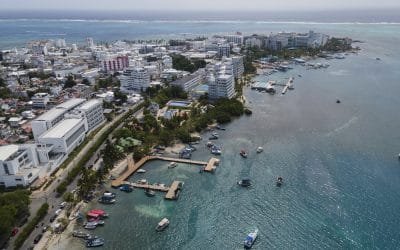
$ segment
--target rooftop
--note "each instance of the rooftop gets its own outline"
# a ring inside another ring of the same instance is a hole
[[[61,109],[53,108],[43,114],[34,120],[35,121],[50,121],[55,119],[63,115],[66,111],[65,109]]]
[[[103,102],[97,99],[93,99],[91,100],[90,100],[86,102],[79,107],[77,108],[80,110],[88,110],[94,107],[95,106],[103,104],[101,103]]]
[[[65,109],[70,110],[79,105],[85,102],[86,101],[85,99],[77,98],[72,98],[56,106],[57,109]]]
[[[50,129],[46,132],[39,137],[41,138],[61,138],[63,137],[71,130],[77,125],[82,122],[82,119],[70,118],[72,119],[66,119],[60,122],[55,126]]]
[[[19,147],[16,145],[7,145],[5,146],[1,146],[0,149],[0,160],[3,161],[7,160],[7,159],[15,153],[17,152]]]

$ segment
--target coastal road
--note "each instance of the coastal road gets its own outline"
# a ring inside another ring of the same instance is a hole
[[[74,160],[69,163],[66,168],[59,170],[56,175],[56,179],[44,190],[39,190],[35,191],[31,194],[30,215],[29,221],[35,216],[38,210],[43,203],[47,201],[49,205],[49,209],[48,213],[43,220],[39,223],[39,227],[34,230],[27,239],[24,243],[21,249],[29,249],[29,247],[33,246],[33,242],[34,238],[42,232],[42,228],[41,224],[43,223],[44,227],[50,225],[50,218],[54,215],[56,210],[58,209],[58,205],[63,201],[61,197],[57,197],[56,188],[67,176],[69,171],[76,166],[76,163],[80,161],[82,157],[89,153],[89,150],[100,137],[112,126],[122,118],[128,111],[134,109],[143,102],[139,102],[134,105],[117,116],[113,120],[102,127],[94,136],[91,141],[88,142],[77,155]],[[73,180],[75,181],[68,186],[67,191],[70,191],[76,188],[77,180]],[[89,162],[92,162],[99,153],[101,148],[104,148],[105,143],[104,141],[99,150],[94,154]],[[13,249],[15,236],[10,241],[8,249]],[[120,124],[117,128],[120,128]],[[24,229],[22,227],[20,230]]]

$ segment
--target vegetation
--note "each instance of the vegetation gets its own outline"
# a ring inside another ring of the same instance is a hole
[[[10,89],[9,90],[5,82],[1,77],[0,79],[0,98],[3,99],[10,98],[12,95],[12,93]]]
[[[206,66],[206,62],[203,60],[190,60],[185,57],[184,56],[175,54],[175,55],[172,56],[173,66],[174,69],[186,71],[192,73],[198,69],[200,68],[204,68]]]
[[[47,214],[49,206],[47,203],[44,203],[39,209],[36,215],[24,228],[20,234],[19,234],[14,243],[14,249],[20,249],[23,244],[35,228],[35,227]]]
[[[97,89],[101,88],[118,87],[120,86],[120,82],[119,82],[118,78],[112,76],[108,76],[110,77],[104,78],[99,79],[97,83],[96,84],[95,88]]]
[[[74,79],[72,75],[69,75],[67,78],[67,79],[64,84],[64,88],[63,86],[64,89],[69,88],[71,88],[77,84]]]
[[[54,77],[54,74],[49,73],[45,73],[42,71],[39,71],[35,72],[28,72],[28,76],[30,79],[33,78],[38,78],[42,80],[48,79],[50,77]]]
[[[181,87],[177,86],[169,86],[171,87],[164,88],[160,90],[157,93],[157,90],[155,90],[156,95],[153,94],[153,100],[157,103],[162,107],[170,100],[173,99],[187,99],[187,94]],[[154,91],[152,90],[148,91],[154,93]]]
[[[341,38],[335,38],[333,37],[328,40],[323,49],[328,51],[335,52],[344,52],[352,49],[351,43],[352,43],[351,39]]]
[[[2,193],[0,195],[0,245],[7,240],[10,235],[12,228],[18,224],[18,223],[29,215],[29,206],[30,202],[29,197],[29,192],[25,190],[17,190],[12,192]]]

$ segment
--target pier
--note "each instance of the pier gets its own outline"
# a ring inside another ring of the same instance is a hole
[[[204,166],[204,170],[208,172],[212,172],[215,171],[216,167],[219,163],[219,159],[215,158],[211,158],[208,162],[201,161],[197,161],[188,159],[175,158],[158,156],[146,156],[136,163],[135,164],[131,155],[130,154],[127,158],[127,162],[128,166],[126,171],[120,176],[117,179],[113,180],[111,186],[114,187],[118,187],[126,183],[125,180],[127,179],[133,174],[141,167],[147,162],[153,160],[158,160],[174,162],[180,163],[184,163],[197,165]]]
[[[164,192],[166,192],[165,199],[172,200],[176,200],[179,196],[179,192],[181,191],[183,184],[183,182],[179,181],[173,181],[173,182],[170,187],[164,185],[158,184],[154,184],[144,183],[146,184],[137,183],[125,182],[123,183],[133,187],[147,190],[147,189],[155,191]]]
[[[294,89],[293,84],[293,77],[290,77],[282,92],[282,95],[284,95],[287,91],[289,88],[290,90]]]
[[[171,185],[171,186],[168,191],[166,195],[165,194],[165,199],[171,200],[175,200],[179,197],[179,193],[182,187],[183,183],[183,182],[178,181],[174,181]]]

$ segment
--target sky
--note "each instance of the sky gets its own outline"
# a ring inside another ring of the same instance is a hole
[[[329,10],[352,9],[373,9],[378,8],[383,9],[400,8],[400,0],[308,0],[0,0],[0,10],[43,10],[47,9],[58,10],[153,10],[166,10],[170,11],[183,10],[191,10],[196,11],[213,10],[218,11],[222,10],[243,11],[249,10],[268,11],[280,11],[284,10],[288,11],[309,10]]]

